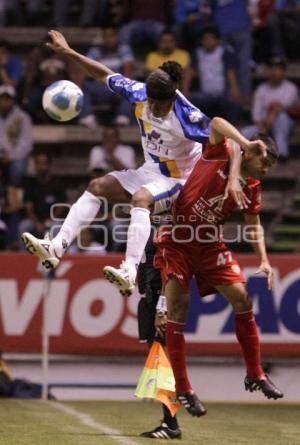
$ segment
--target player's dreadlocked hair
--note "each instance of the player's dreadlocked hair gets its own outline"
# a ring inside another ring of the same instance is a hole
[[[178,63],[174,61],[167,61],[169,62],[164,62],[159,68],[167,73],[173,81],[174,82],[178,84],[182,82],[183,76],[183,71],[182,66]]]
[[[162,64],[159,68],[154,71],[147,77],[146,82],[146,89],[148,97],[157,100],[171,100],[175,99],[176,94],[176,90],[181,82],[183,78],[183,70],[180,64],[174,61],[169,61]]]

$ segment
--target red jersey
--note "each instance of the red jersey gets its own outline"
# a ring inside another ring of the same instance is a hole
[[[220,228],[230,216],[233,210],[239,208],[231,195],[225,200],[223,199],[225,188],[227,183],[231,150],[226,139],[220,143],[213,145],[208,143],[201,158],[197,163],[174,204],[173,211],[174,222],[176,229],[176,237],[186,236],[187,228],[183,225],[197,227],[199,237],[207,239],[208,234],[212,233],[216,234],[216,226],[220,237]],[[261,184],[259,180],[252,178],[247,178],[243,188],[244,192],[251,202],[243,212],[247,214],[258,214],[261,209]]]

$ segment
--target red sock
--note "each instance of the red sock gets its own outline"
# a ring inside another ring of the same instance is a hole
[[[250,312],[236,314],[236,335],[242,349],[243,354],[247,369],[247,375],[252,378],[261,378],[265,375],[263,370],[261,366],[261,358],[259,336],[258,337],[257,327],[253,311],[248,311]]]
[[[187,371],[185,353],[185,344],[184,331],[185,323],[181,323],[173,321],[168,320],[167,324],[166,333],[166,341],[169,358],[171,363],[176,383],[176,392],[188,392],[192,389],[187,375]]]

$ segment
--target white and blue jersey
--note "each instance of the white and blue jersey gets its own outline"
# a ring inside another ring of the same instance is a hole
[[[175,103],[173,108],[166,117],[160,118],[154,117],[149,108],[147,101],[146,87],[145,83],[129,79],[120,74],[115,73],[107,78],[108,87],[114,92],[119,94],[130,102],[133,108],[141,132],[142,146],[144,151],[145,163],[143,167],[161,174],[166,177],[179,179],[180,184],[185,182],[202,153],[202,144],[206,142],[209,136],[210,130],[210,119],[188,101],[181,92],[177,90]]]

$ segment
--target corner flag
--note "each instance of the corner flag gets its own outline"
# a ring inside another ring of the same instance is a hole
[[[140,398],[152,398],[158,400],[167,406],[174,417],[180,407],[180,403],[176,400],[175,381],[172,369],[170,363],[162,346],[160,343],[155,341],[152,345],[150,350],[142,373],[139,380],[136,390],[135,395]]]

